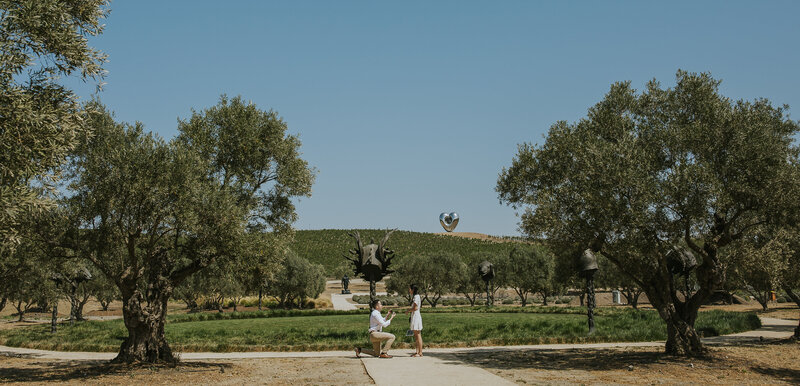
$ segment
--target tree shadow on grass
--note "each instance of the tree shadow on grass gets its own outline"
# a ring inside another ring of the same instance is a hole
[[[119,364],[113,364],[106,361],[38,361],[33,360],[25,362],[16,361],[11,366],[3,366],[0,361],[0,383],[13,382],[62,382],[80,380],[89,380],[98,378],[102,376],[132,376],[142,374],[155,373],[164,370],[169,370],[183,373],[198,372],[223,372],[232,365],[221,363],[191,362],[182,362],[176,365],[149,365],[139,364],[135,365]]]

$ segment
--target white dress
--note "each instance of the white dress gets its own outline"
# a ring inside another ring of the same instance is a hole
[[[412,314],[410,320],[410,330],[415,331],[423,329],[422,320],[420,311],[421,305],[421,299],[419,295],[415,295],[413,299],[413,303],[416,304],[416,310]]]

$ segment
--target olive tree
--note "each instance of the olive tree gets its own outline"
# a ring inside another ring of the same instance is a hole
[[[294,137],[285,135],[286,126],[271,113],[265,113],[251,104],[240,103],[238,97],[231,105],[224,97],[221,104],[202,113],[195,112],[189,123],[181,122],[179,138],[168,142],[144,131],[140,124],[128,125],[116,123],[101,105],[85,117],[96,133],[79,148],[72,162],[69,204],[72,223],[62,238],[74,253],[86,251],[85,256],[119,288],[123,306],[123,319],[128,333],[115,360],[119,362],[158,362],[175,360],[164,334],[168,301],[177,287],[190,276],[212,264],[235,263],[252,251],[250,233],[269,232],[291,235],[291,223],[296,217],[291,201],[293,196],[310,194],[313,173],[299,156],[299,141]]]
[[[601,268],[594,277],[595,285],[599,287],[617,289],[629,305],[634,309],[638,309],[639,299],[643,291],[629,275],[615,266],[602,256],[598,256],[598,264]]]
[[[41,250],[27,240],[23,240],[15,249],[4,251],[3,262],[0,266],[0,297],[7,300],[17,311],[18,321],[23,321],[26,312],[37,304],[45,304],[54,299],[56,291],[50,277],[50,265],[44,261]]]
[[[513,289],[519,297],[523,308],[527,303],[528,295],[534,293],[541,294],[543,301],[543,305],[547,305],[547,298],[556,293],[559,288],[564,287],[556,281],[555,262],[555,255],[542,246],[517,246],[510,252],[507,264],[506,284]]]
[[[543,145],[521,144],[510,168],[502,170],[496,188],[502,202],[524,209],[520,226],[525,233],[572,247],[587,248],[590,244],[599,245],[601,254],[636,281],[667,325],[666,352],[693,356],[705,350],[694,327],[699,308],[724,281],[723,251],[761,224],[784,216],[797,185],[791,164],[798,156],[791,139],[798,131],[798,124],[787,117],[785,107],[775,107],[765,99],[732,101],[718,93],[719,82],[707,74],[696,74],[679,71],[675,87],[665,89],[653,79],[642,93],[634,90],[629,82],[615,83],[603,100],[590,109],[586,117],[575,123],[558,122],[551,127]],[[678,296],[679,286],[667,263],[667,253],[677,246],[687,248],[697,256],[698,264],[692,273],[699,289],[686,298]]]
[[[409,304],[413,301],[412,296],[409,292],[409,289],[412,284],[416,284],[419,286],[422,284],[419,279],[420,275],[418,262],[422,258],[418,255],[408,255],[394,262],[394,272],[385,279],[385,284],[387,293],[403,297]]]
[[[758,301],[764,311],[768,310],[768,303],[771,298],[771,293],[781,287],[782,274],[787,270],[788,258],[790,254],[790,246],[783,231],[771,232],[765,230],[761,232],[755,232],[742,240],[740,244],[731,254],[733,279],[737,284]]]
[[[93,279],[87,283],[88,291],[99,303],[103,311],[107,311],[112,302],[120,299],[119,290],[113,282],[100,272],[93,273]]]
[[[450,293],[456,290],[462,269],[462,261],[457,254],[446,252],[436,252],[428,254],[412,254],[404,256],[400,261],[396,263],[395,271],[387,281],[387,291],[408,297],[408,289],[411,284],[417,284],[420,294],[423,301],[427,301],[431,307],[436,307],[444,294]]]
[[[58,176],[58,168],[87,129],[81,118],[81,107],[72,91],[61,84],[60,79],[72,76],[83,80],[102,79],[105,55],[89,47],[86,37],[100,34],[103,28],[102,21],[107,13],[108,0],[0,0],[0,100],[0,248],[11,248],[20,241],[18,230],[20,220],[52,206],[53,201],[47,198],[47,192],[52,190]]]
[[[781,227],[774,235],[772,251],[779,257],[778,263],[781,267],[778,280],[780,287],[795,304],[800,308],[800,229],[796,218],[791,224]],[[795,329],[794,334],[795,339],[800,339],[800,322]],[[800,210],[794,214],[800,216]]]
[[[325,289],[325,280],[324,267],[318,264],[314,264],[290,251],[288,251],[281,268],[275,274],[268,286],[268,294],[275,296],[278,300],[279,306],[288,308],[296,306],[302,309],[306,298],[315,299]]]
[[[462,256],[462,263],[459,268],[455,292],[462,294],[469,301],[471,306],[475,306],[477,300],[481,295],[485,293],[485,285],[481,278],[477,268],[481,261],[482,255],[473,253]]]
[[[792,253],[789,257],[789,264],[787,264],[786,269],[783,273],[782,281],[782,288],[800,309],[800,243],[795,242],[793,246]],[[800,321],[794,331],[794,335],[795,339],[800,339]]]

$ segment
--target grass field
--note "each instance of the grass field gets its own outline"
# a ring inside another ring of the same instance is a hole
[[[463,309],[456,312],[437,311],[423,314],[424,327],[423,336],[427,347],[439,347],[530,344],[665,340],[665,326],[655,312],[626,310],[600,311],[596,317],[597,333],[587,338],[586,316],[574,313],[553,313],[485,311],[480,309]],[[266,313],[249,318],[214,320],[197,320],[174,318],[166,326],[168,340],[175,350],[188,352],[207,351],[221,352],[234,351],[308,351],[349,349],[356,345],[366,345],[367,314],[357,313],[304,314],[298,311],[290,316],[277,316]],[[49,334],[49,326],[44,325],[0,331],[0,343],[10,346],[71,351],[116,351],[127,334],[121,320],[100,322],[84,322],[73,326],[62,325],[56,335]],[[709,335],[726,334],[758,328],[761,324],[755,314],[718,311],[701,312],[695,327]],[[397,347],[409,346],[410,338],[403,337],[408,324],[405,315],[401,313],[386,330],[398,336]],[[248,316],[241,312],[240,317]]]

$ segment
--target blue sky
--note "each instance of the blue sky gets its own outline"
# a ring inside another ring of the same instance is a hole
[[[800,21],[800,2],[713,1],[673,2],[610,1],[606,2],[480,1],[123,1],[113,1],[104,34],[91,40],[93,46],[109,54],[108,73],[100,97],[123,122],[138,121],[167,139],[176,135],[177,119],[217,103],[220,94],[239,95],[265,109],[275,109],[302,140],[303,157],[319,170],[312,197],[299,200],[297,229],[346,228],[394,228],[439,233],[438,213],[456,211],[461,218],[457,231],[518,236],[515,212],[499,203],[494,189],[500,168],[510,165],[519,142],[540,142],[550,125],[559,120],[576,121],[617,81],[631,80],[638,89],[653,77],[670,86],[677,68],[695,72],[709,71],[722,82],[721,93],[735,99],[769,98],[775,104],[800,108]],[[92,85],[75,85],[78,94],[87,99],[93,90]]]

